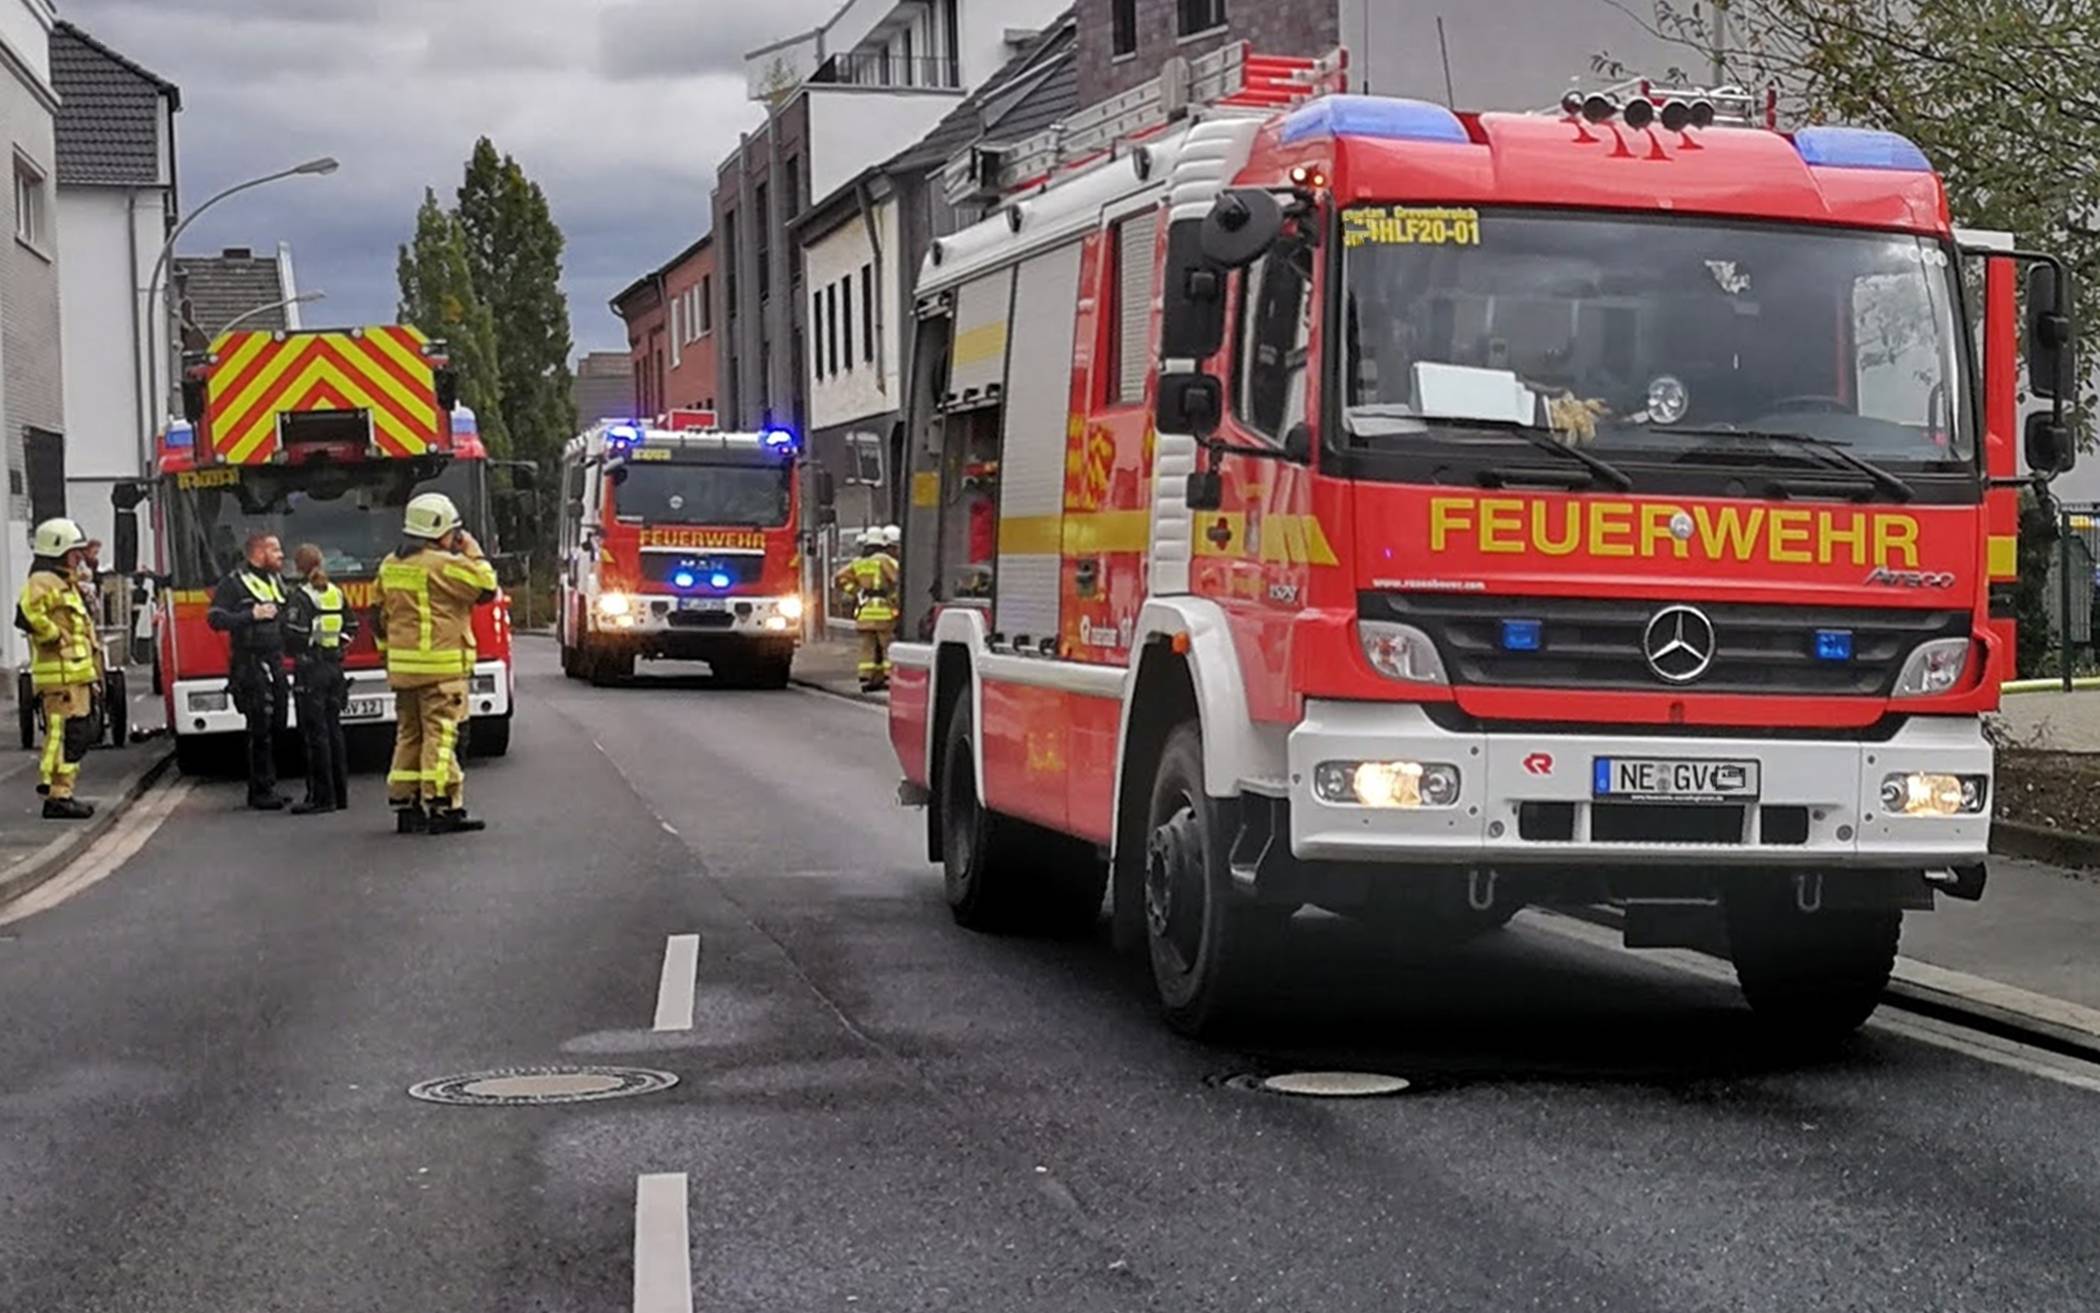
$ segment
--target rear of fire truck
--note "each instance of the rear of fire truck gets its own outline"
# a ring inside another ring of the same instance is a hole
[[[785,429],[743,434],[714,430],[705,412],[675,412],[665,420],[677,428],[631,422],[603,422],[570,442],[563,455],[558,636],[564,673],[603,684],[631,678],[638,658],[706,662],[721,681],[776,688],[786,686],[804,619],[798,515],[799,441]]]
[[[163,586],[156,618],[157,679],[183,770],[213,770],[237,744],[244,725],[227,688],[228,645],[205,618],[214,585],[242,561],[247,538],[258,531],[277,535],[288,555],[303,542],[319,546],[328,572],[360,612],[371,605],[378,563],[399,545],[405,504],[422,492],[443,492],[454,500],[470,533],[494,551],[487,456],[471,411],[457,406],[442,349],[412,327],[387,325],[346,330],[228,333],[192,363],[184,387],[185,417],[161,437],[153,502]],[[470,683],[469,752],[497,756],[508,750],[514,684],[507,598],[475,614],[478,660]],[[346,657],[351,686],[344,724],[354,736],[392,725],[395,705],[368,625]]]
[[[890,716],[908,795],[930,803],[928,837],[959,920],[989,929],[1091,921],[1106,852],[1118,938],[1145,944],[1168,1021],[1205,1032],[1259,996],[1276,959],[1264,946],[1306,904],[1421,934],[1478,934],[1529,905],[1614,905],[1631,946],[1694,946],[1730,954],[1750,1004],[1789,1034],[1828,1035],[1859,1025],[1887,982],[1904,912],[1982,894],[1993,766],[1981,723],[2011,669],[2020,280],[2025,271],[2029,390],[2054,404],[2026,422],[2032,476],[2069,466],[2063,406],[2075,379],[2064,268],[1997,235],[1956,233],[1939,180],[1911,142],[1838,127],[1776,132],[1748,100],[1641,88],[1629,99],[1577,98],[1555,114],[1461,114],[1417,101],[1331,94],[1279,109],[1224,107],[1030,182],[1000,215],[943,243],[929,269],[911,427],[921,453],[905,584],[924,643],[899,644]],[[997,377],[988,412],[961,387],[986,314],[1022,349],[1049,332],[1074,348],[1069,383]],[[997,566],[980,595],[956,572],[966,438],[996,472]],[[1115,333],[1158,297],[1151,352],[1122,352]],[[1127,421],[1148,356],[1151,429]],[[1038,496],[1036,466],[1070,471],[1061,496]]]

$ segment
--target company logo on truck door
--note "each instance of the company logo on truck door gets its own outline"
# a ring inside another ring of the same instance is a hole
[[[1658,558],[1716,563],[1845,564],[1888,570],[1918,570],[1920,525],[1916,516],[1896,511],[1744,505],[1682,505],[1659,501],[1551,499],[1499,496],[1442,496],[1429,498],[1429,550],[1470,550],[1486,555],[1649,559]]]
[[[643,529],[640,534],[640,546],[646,548],[701,549],[763,551],[765,547],[764,534],[755,530],[744,530],[660,527]]]

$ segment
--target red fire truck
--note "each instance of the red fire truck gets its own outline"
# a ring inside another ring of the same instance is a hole
[[[692,423],[676,429],[635,422],[602,422],[568,443],[562,461],[558,625],[562,667],[569,676],[604,684],[632,677],[637,658],[706,661],[723,680],[784,688],[799,639],[804,606],[800,590],[798,439],[786,430],[736,434],[698,427],[707,417],[685,411]]]
[[[1903,911],[1982,894],[1993,759],[1979,723],[2011,669],[2020,273],[2027,271],[2028,387],[2056,404],[2027,422],[2027,467],[2044,478],[2070,464],[2071,328],[2063,266],[1997,235],[1956,233],[1941,183],[1915,145],[1885,132],[1824,126],[1784,134],[1749,96],[1635,87],[1536,114],[1455,113],[1432,103],[1338,93],[1343,61],[1266,60],[1238,47],[1193,67],[1189,112],[1141,93],[973,168],[1001,194],[992,218],[937,243],[923,272],[908,422],[914,471],[904,567],[908,641],[894,647],[890,732],[957,920],[989,930],[1093,923],[1107,882],[1118,940],[1144,949],[1169,1023],[1202,1033],[1253,1000],[1276,959],[1263,946],[1305,904],[1409,930],[1458,935],[1498,926],[1524,905],[1618,905],[1629,945],[1721,948],[1758,1014],[1799,1035],[1842,1033],[1865,1020],[1890,971]]]
[[[207,622],[210,594],[220,578],[239,564],[250,532],[274,532],[289,551],[307,541],[322,548],[329,572],[360,611],[369,606],[378,563],[400,543],[403,508],[418,492],[443,491],[458,505],[470,531],[493,552],[487,456],[471,411],[454,405],[453,382],[441,349],[413,327],[386,325],[344,330],[228,333],[190,366],[184,386],[185,419],[161,435],[152,503],[162,585],[156,615],[155,676],[184,771],[207,771],[238,741],[244,725],[227,692],[228,644]],[[479,659],[471,680],[469,751],[499,756],[508,750],[514,683],[507,598],[475,615]],[[346,729],[391,725],[394,712],[381,659],[368,626],[346,657],[350,681]]]

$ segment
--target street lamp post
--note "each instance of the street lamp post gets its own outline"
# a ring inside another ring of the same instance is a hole
[[[156,258],[144,292],[150,302],[158,291],[162,296],[160,321],[175,327],[172,301],[162,280],[179,239],[195,221],[219,203],[242,192],[294,176],[324,176],[334,173],[341,166],[333,157],[320,157],[289,168],[241,182],[222,190],[191,211],[171,232]],[[150,465],[154,426],[160,407],[161,386],[158,376],[158,352],[149,351],[148,404],[140,438],[140,466],[142,474]]]
[[[246,321],[269,312],[293,306],[314,303],[326,299],[325,291],[315,290],[274,302],[253,307],[229,320],[207,336],[202,327],[186,317],[184,319],[185,326],[196,329],[201,336],[213,341]]]

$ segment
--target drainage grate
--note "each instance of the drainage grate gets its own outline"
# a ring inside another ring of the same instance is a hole
[[[510,1068],[451,1076],[418,1083],[407,1090],[411,1097],[424,1101],[452,1105],[494,1107],[528,1106],[588,1102],[656,1093],[676,1085],[678,1077],[670,1073],[647,1069],[606,1066],[546,1066]]]

